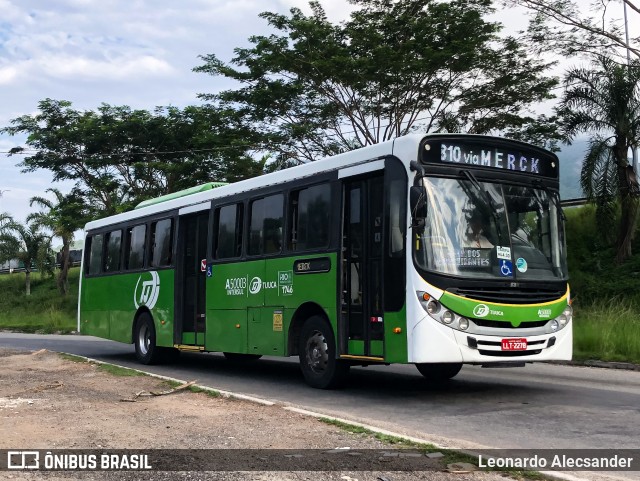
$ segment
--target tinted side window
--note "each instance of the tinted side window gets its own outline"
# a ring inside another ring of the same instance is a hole
[[[127,263],[127,269],[131,270],[134,269],[138,269],[144,267],[144,258],[146,234],[146,225],[137,225],[139,226],[132,227],[128,229],[128,237],[129,241],[128,248],[128,254],[126,259]]]
[[[254,255],[276,253],[281,252],[282,242],[283,210],[283,194],[277,194],[251,202],[251,210],[249,240],[249,254]]]
[[[99,274],[101,271],[102,260],[103,246],[103,235],[95,235],[90,238],[90,254],[89,263],[88,274]]]
[[[290,244],[291,250],[301,250],[328,247],[329,241],[331,190],[330,184],[321,184],[292,193],[290,210],[292,222]]]
[[[105,237],[106,247],[106,254],[104,262],[104,272],[118,271],[120,269],[121,251],[122,231],[120,230],[108,233]]]
[[[156,222],[154,222],[151,227],[151,245],[150,266],[155,267],[166,266],[171,265],[172,261],[173,229],[173,219],[166,219]]]
[[[216,213],[217,223],[215,258],[220,259],[240,257],[242,249],[242,225],[243,204],[236,204],[219,208]]]

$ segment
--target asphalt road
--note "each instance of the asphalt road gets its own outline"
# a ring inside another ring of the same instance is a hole
[[[302,378],[296,359],[266,358],[245,365],[230,362],[216,354],[183,354],[175,365],[143,367],[135,361],[133,346],[89,337],[0,333],[0,346],[6,347],[63,351],[186,380],[197,379],[199,383],[219,389],[257,396],[281,403],[304,407],[317,411],[367,423],[457,447],[538,448],[640,448],[640,372],[541,364],[529,365],[523,368],[494,369],[466,366],[454,380],[443,386],[430,386],[413,366],[383,366],[352,369],[348,388],[336,391],[322,391],[307,387]]]

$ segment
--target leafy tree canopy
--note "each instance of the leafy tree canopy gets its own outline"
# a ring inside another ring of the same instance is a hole
[[[617,261],[621,262],[631,257],[631,243],[634,231],[638,205],[638,185],[628,160],[628,150],[640,144],[640,61],[636,60],[629,65],[622,65],[607,57],[601,57],[588,68],[575,68],[569,71],[565,79],[566,90],[559,109],[565,135],[570,139],[581,133],[588,133],[592,135],[581,173],[581,185],[588,198],[597,204],[598,221],[604,232],[608,232],[613,223],[617,202],[621,207],[621,214],[616,241]]]
[[[632,25],[637,24],[640,18],[640,3],[634,0],[503,0],[503,4],[523,6],[531,11],[531,20],[528,31],[529,41],[543,50],[552,47],[564,55],[585,54],[589,56],[606,54],[610,56],[616,54],[621,57],[627,55],[627,47],[630,56],[640,59],[640,48],[636,47],[640,42],[640,36],[631,39],[627,42],[622,19],[624,2],[628,12],[628,23]]]
[[[25,115],[12,120],[11,125],[1,130],[12,135],[27,134],[27,147],[12,148],[12,153],[28,154],[20,164],[24,173],[46,168],[53,173],[54,181],[71,180],[76,182],[76,193],[82,195],[88,204],[96,207],[95,216],[110,215],[127,209],[143,200],[215,180],[220,181],[236,181],[262,173],[264,161],[255,161],[251,155],[252,143],[258,143],[256,135],[239,125],[234,112],[221,110],[211,106],[180,109],[173,107],[158,107],[154,111],[134,110],[126,106],[101,105],[97,110],[80,111],[73,108],[71,102],[46,99],[39,103],[39,112],[34,115]]]
[[[533,57],[525,46],[515,38],[499,36],[501,25],[486,18],[493,11],[490,0],[349,0],[358,7],[344,23],[331,24],[318,0],[310,2],[312,12],[309,16],[294,7],[288,16],[267,12],[260,15],[278,32],[271,35],[250,37],[251,47],[236,49],[231,63],[225,63],[214,54],[202,56],[203,64],[196,71],[229,78],[241,83],[238,88],[215,94],[201,94],[202,98],[236,111],[245,122],[258,124],[259,129],[269,133],[273,145],[278,145],[279,160],[284,163],[293,158],[303,161],[387,140],[414,131],[428,132],[449,131],[474,133],[519,132],[521,137],[540,139],[539,128],[550,126],[549,118],[539,122],[527,112],[529,105],[552,97],[550,90],[557,81],[544,75],[547,64]]]

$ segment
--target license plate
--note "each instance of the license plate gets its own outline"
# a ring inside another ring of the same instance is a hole
[[[505,351],[519,351],[527,349],[527,338],[510,338],[501,340],[502,350]]]

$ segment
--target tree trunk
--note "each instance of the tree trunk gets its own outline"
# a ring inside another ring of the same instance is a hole
[[[70,266],[70,239],[66,237],[63,237],[63,247],[61,253],[61,269],[58,276],[57,283],[60,294],[64,297],[67,295],[69,287],[68,282],[68,274]]]
[[[627,180],[627,176],[626,147],[624,150],[624,162],[618,161],[618,177],[620,193],[621,215],[618,234],[616,242],[616,263],[620,264],[629,259],[632,255],[632,243],[636,220],[636,216],[638,208],[638,201],[635,197],[631,196]]]
[[[26,296],[30,296],[31,294],[31,282],[30,275],[31,273],[29,267],[28,268],[25,262],[25,282]]]

